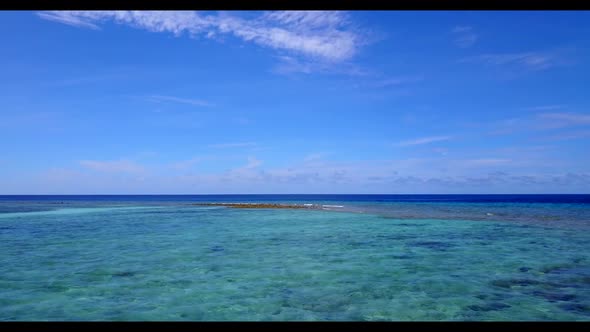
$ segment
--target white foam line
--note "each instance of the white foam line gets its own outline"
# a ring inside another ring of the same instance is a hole
[[[98,213],[120,210],[133,210],[138,209],[161,208],[154,206],[155,207],[141,206],[125,206],[123,207],[97,207],[99,208],[92,207],[70,208],[62,208],[54,210],[37,211],[17,212],[4,213],[0,214],[0,218],[22,217],[35,216],[67,215],[70,214]]]

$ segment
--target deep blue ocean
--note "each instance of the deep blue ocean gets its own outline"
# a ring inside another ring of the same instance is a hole
[[[79,196],[0,196],[0,320],[74,320],[78,321],[115,320],[267,321],[384,320],[404,321],[459,320],[493,321],[502,320],[590,320],[590,195],[120,195]],[[323,210],[243,209],[190,205],[199,202],[261,202],[310,203],[323,205]]]

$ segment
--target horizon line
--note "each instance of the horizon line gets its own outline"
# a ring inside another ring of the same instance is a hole
[[[243,194],[232,193],[228,194],[0,194],[0,197],[5,196],[228,196],[232,195],[253,196],[271,195],[280,196],[309,195],[308,196],[332,195],[334,196],[343,195],[362,195],[366,196],[377,195],[441,195],[449,196],[454,195],[530,195],[590,195],[590,193],[492,193],[488,194],[482,193],[454,193],[450,194],[436,193],[430,193],[428,194],[424,193],[402,194],[398,193],[394,194],[382,194],[378,193],[364,194],[359,193],[355,194],[306,194],[302,193],[292,194]]]

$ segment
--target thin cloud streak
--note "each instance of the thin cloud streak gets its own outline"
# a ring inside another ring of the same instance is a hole
[[[393,77],[375,81],[375,82],[371,84],[373,87],[380,88],[385,88],[395,86],[405,85],[405,84],[418,82],[423,80],[424,78],[421,76],[405,76],[403,77]]]
[[[542,105],[544,106],[539,106],[526,108],[526,110],[533,111],[551,111],[556,110],[563,109],[567,107],[567,105]]]
[[[570,127],[590,125],[590,114],[575,113],[567,112],[553,112],[551,113],[541,113],[528,116],[525,118],[512,118],[494,122],[490,124],[493,129],[486,133],[490,135],[500,135],[529,133],[530,134],[535,132]],[[537,107],[534,109],[544,109],[548,110],[555,109],[560,109],[566,106],[558,105],[546,106]]]
[[[211,107],[215,106],[214,104],[204,100],[198,99],[181,98],[172,96],[168,96],[152,95],[154,96],[149,96],[148,100],[155,102],[171,102],[191,105],[194,106],[207,107]]]
[[[210,148],[222,149],[225,148],[233,148],[248,147],[252,147],[258,145],[254,142],[237,142],[233,143],[229,143],[211,144],[207,146]]]
[[[361,77],[370,75],[370,72],[356,65],[346,61],[339,62],[321,61],[317,61],[314,59],[301,59],[297,57],[287,56],[277,56],[278,62],[272,69],[272,72],[283,75],[296,74],[312,74],[316,73],[329,74],[339,74],[351,76]]]
[[[549,54],[538,52],[525,52],[523,53],[514,53],[492,54],[485,54],[464,58],[458,61],[464,63],[480,63],[486,65],[502,66],[505,65],[515,65],[524,67],[533,70],[542,70],[550,68],[556,65],[556,60],[555,56]]]
[[[76,27],[83,28],[88,28],[96,30],[101,29],[96,25],[89,22],[83,18],[75,16],[76,15],[71,15],[71,12],[65,12],[54,11],[50,12],[40,12],[36,14],[42,18],[47,20],[64,24]]]
[[[511,162],[512,160],[511,159],[493,158],[489,158],[485,159],[474,159],[462,161],[465,163],[470,165],[479,166],[488,166],[503,165]]]
[[[560,128],[572,126],[590,125],[590,114],[570,113],[543,113],[538,115],[538,118],[545,121],[539,126],[545,129]]]
[[[397,143],[396,146],[404,147],[407,146],[411,146],[427,144],[435,142],[444,141],[451,139],[451,137],[449,136],[436,136],[432,137],[428,137],[420,138],[412,140],[404,141]]]
[[[590,131],[583,131],[581,132],[577,132],[558,135],[554,135],[547,138],[551,141],[572,140],[586,138],[590,138]]]

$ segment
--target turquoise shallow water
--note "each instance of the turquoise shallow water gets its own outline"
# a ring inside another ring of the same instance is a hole
[[[85,202],[56,204],[12,202],[1,203],[0,225],[0,320],[289,320],[590,320],[590,237],[586,221],[587,207],[562,205],[514,206],[468,204],[464,206],[423,204],[414,211],[411,204],[401,208],[398,203],[377,204],[342,202],[351,212],[300,210],[244,210],[219,207],[197,207],[175,202],[125,203]],[[444,211],[439,218],[425,218],[415,211],[427,209]],[[528,214],[554,216],[550,223],[523,218]],[[450,218],[469,215],[461,208],[486,217],[474,220]],[[507,214],[506,220],[489,220],[486,213]]]

